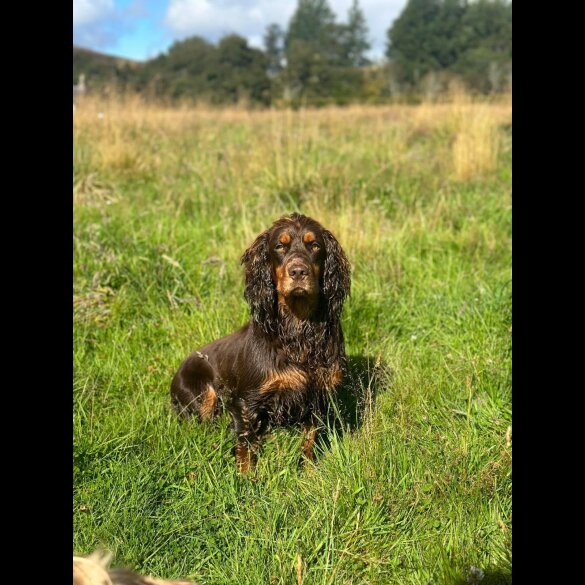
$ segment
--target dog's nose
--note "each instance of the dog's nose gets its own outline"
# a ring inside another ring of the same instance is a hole
[[[301,265],[297,264],[289,267],[288,272],[289,276],[294,280],[300,279],[308,276],[309,272],[308,267]]]

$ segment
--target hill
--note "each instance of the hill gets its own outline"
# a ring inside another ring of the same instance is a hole
[[[80,74],[85,74],[87,86],[94,87],[102,86],[113,81],[120,82],[124,85],[128,81],[130,74],[142,66],[142,62],[105,54],[84,48],[73,46],[73,84],[78,83]]]

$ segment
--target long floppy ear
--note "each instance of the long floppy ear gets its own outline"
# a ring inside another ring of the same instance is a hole
[[[350,264],[340,244],[330,231],[324,229],[323,236],[325,242],[326,254],[325,265],[323,275],[323,295],[327,303],[328,313],[333,319],[340,319],[343,304],[350,291]]]
[[[245,287],[244,296],[250,306],[253,321],[267,333],[276,332],[276,294],[271,269],[268,246],[270,231],[269,229],[258,236],[241,257],[241,262],[244,266],[245,272]]]

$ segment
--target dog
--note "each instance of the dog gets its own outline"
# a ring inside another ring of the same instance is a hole
[[[225,408],[231,416],[236,437],[234,451],[237,468],[244,474],[254,468],[263,436],[273,426],[300,423],[304,430],[302,451],[303,459],[314,460],[314,443],[331,394],[341,383],[346,367],[344,340],[340,321],[343,305],[350,292],[350,264],[341,246],[332,233],[310,217],[294,213],[277,219],[271,227],[259,235],[241,257],[245,272],[245,298],[250,305],[251,319],[242,328],[191,353],[183,362],[173,378],[170,389],[172,406],[179,415],[188,418],[195,415],[201,422],[215,417]]]
[[[183,580],[163,580],[150,577],[146,577],[125,569],[109,569],[108,566],[112,556],[111,553],[97,551],[86,557],[73,556],[73,585],[197,585],[195,582]]]

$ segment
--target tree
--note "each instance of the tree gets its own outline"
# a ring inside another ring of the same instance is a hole
[[[207,99],[211,92],[211,82],[216,64],[217,50],[211,43],[200,37],[192,37],[183,41],[177,41],[170,47],[168,51],[147,62],[141,72],[136,84],[141,91],[150,86],[155,95],[176,98]]]
[[[217,60],[218,64],[217,73],[213,85],[215,101],[222,103],[235,103],[244,98],[257,102],[268,103],[270,84],[267,75],[267,59],[265,54],[260,50],[249,47],[246,39],[238,35],[232,34],[222,38],[217,48]]]
[[[404,10],[394,22],[388,32],[388,42],[386,54],[390,61],[396,63],[401,80],[410,83],[415,83],[429,71],[439,69],[439,63],[433,50],[434,46],[433,27],[439,15],[441,7],[440,0],[409,0]]]
[[[284,48],[283,44],[284,38],[284,32],[278,24],[272,23],[267,28],[264,37],[264,44],[266,56],[268,60],[268,73],[270,77],[275,77],[280,73],[283,67]]]
[[[315,103],[315,97],[320,101],[327,97],[332,97],[348,84],[343,78],[344,74],[343,68],[348,65],[344,56],[344,28],[336,24],[335,17],[326,0],[299,0],[297,8],[290,21],[285,38],[285,51],[287,66],[283,78],[286,93],[295,98],[307,98]]]
[[[462,37],[463,18],[466,12],[467,7],[467,3],[462,0],[442,0],[440,3],[440,8],[436,18],[431,24],[430,28],[433,42],[429,42],[429,49],[433,54],[440,70],[450,69],[457,60],[463,49],[464,41]]]
[[[359,5],[358,0],[354,0],[350,8],[348,14],[348,22],[344,27],[344,39],[343,43],[347,60],[350,65],[360,67],[370,63],[365,54],[371,47],[368,38],[368,29],[364,15]]]
[[[463,32],[465,36],[463,49],[453,69],[464,78],[468,85],[483,92],[503,90],[504,78],[510,75],[512,58],[512,4],[501,0],[480,0],[469,5],[462,20]]]
[[[237,35],[227,35],[215,46],[199,37],[193,37],[173,44],[166,54],[162,54],[148,62],[141,73],[141,78],[137,81],[145,89],[149,84],[153,87],[155,95],[174,98],[204,99],[217,103],[235,103],[242,99],[247,99],[256,103],[268,103],[270,98],[267,72],[267,59],[263,52],[248,46],[247,40]]]
[[[295,42],[300,41],[312,46],[316,51],[327,55],[335,44],[336,29],[335,16],[326,0],[299,0],[297,8],[290,21],[285,38],[285,49],[287,57]]]
[[[388,31],[387,57],[396,66],[399,82],[414,86],[425,77],[427,82],[431,79],[446,78],[450,75],[459,74],[470,87],[484,92],[501,90],[502,78],[511,68],[512,51],[511,47],[512,35],[511,3],[505,0],[478,0],[472,3],[465,0],[409,0],[405,8]]]

